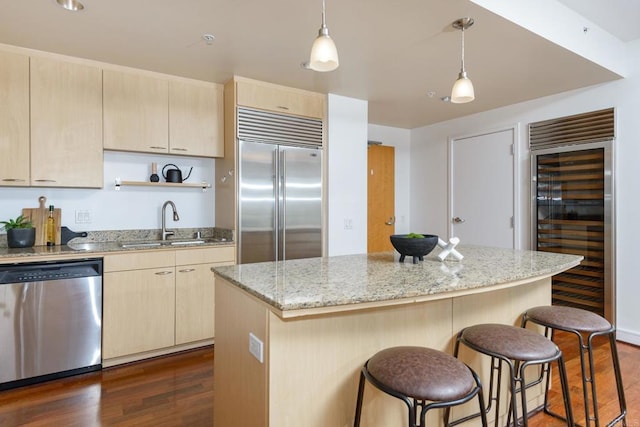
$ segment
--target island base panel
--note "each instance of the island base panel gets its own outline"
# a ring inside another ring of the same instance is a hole
[[[365,361],[379,350],[398,345],[423,345],[451,353],[456,334],[463,327],[479,323],[501,323],[518,325],[523,311],[532,306],[550,304],[550,279],[539,280],[517,286],[470,295],[402,305],[295,318],[285,320],[270,311],[266,304],[221,278],[216,278],[216,337],[214,417],[216,427],[241,425],[289,427],[304,425],[315,427],[352,425],[355,408],[359,371]],[[367,426],[378,427],[406,424],[407,409],[402,402],[368,386],[365,391],[362,423]],[[489,360],[472,352],[461,352],[461,358],[479,372],[484,383],[488,386]],[[249,352],[249,331],[264,341],[264,363],[260,363]],[[528,391],[530,410],[541,404],[542,388]],[[454,409],[455,417],[476,411],[477,405],[475,401]],[[433,411],[428,418],[428,425],[442,425],[441,411]],[[501,413],[506,412],[506,404],[502,404]],[[502,390],[506,398],[507,382]]]

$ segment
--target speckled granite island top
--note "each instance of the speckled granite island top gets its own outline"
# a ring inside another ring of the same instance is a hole
[[[513,286],[540,278],[548,277],[578,265],[584,257],[574,255],[469,246],[460,246],[459,250],[464,256],[463,261],[439,261],[436,256],[437,250],[416,265],[410,262],[398,263],[397,255],[391,252],[249,264],[211,268],[216,274],[268,304],[282,317],[296,317],[307,309],[332,308],[336,310],[353,309],[348,305],[372,303],[378,306],[449,297],[487,291],[501,287]]]

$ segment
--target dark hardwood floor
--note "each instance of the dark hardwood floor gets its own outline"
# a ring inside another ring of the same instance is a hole
[[[213,346],[168,357],[160,358],[36,385],[0,392],[0,427],[24,426],[209,426],[213,425]],[[628,407],[627,426],[640,427],[640,387],[636,382],[640,377],[640,348],[619,342],[618,346]],[[601,418],[606,422],[615,415],[617,408],[615,386],[612,380],[608,343],[601,343],[596,351]],[[559,336],[559,344],[566,356],[572,389],[572,395],[577,421],[584,425],[583,409],[579,384],[579,363],[573,342],[566,336]],[[551,427],[565,425],[560,420],[539,413],[530,418],[530,427]],[[552,388],[552,404],[560,413],[562,406],[561,396],[557,392],[559,386],[555,383]]]
[[[24,426],[76,426],[81,427],[104,426],[213,426],[213,347],[206,348],[136,363],[17,389],[0,392],[0,427]]]

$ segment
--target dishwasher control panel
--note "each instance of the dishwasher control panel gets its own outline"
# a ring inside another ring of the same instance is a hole
[[[89,277],[101,276],[102,272],[102,265],[94,260],[79,261],[68,262],[57,262],[49,264],[40,263],[34,264],[26,264],[0,265],[0,284],[23,283],[49,281]]]

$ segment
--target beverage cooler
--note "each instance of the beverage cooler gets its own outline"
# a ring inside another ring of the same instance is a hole
[[[578,266],[552,278],[552,304],[576,307],[593,311],[613,321],[614,310],[613,211],[613,189],[612,156],[613,140],[601,142],[586,143],[543,149],[532,148],[532,232],[534,249],[542,251],[583,255],[585,260]]]

